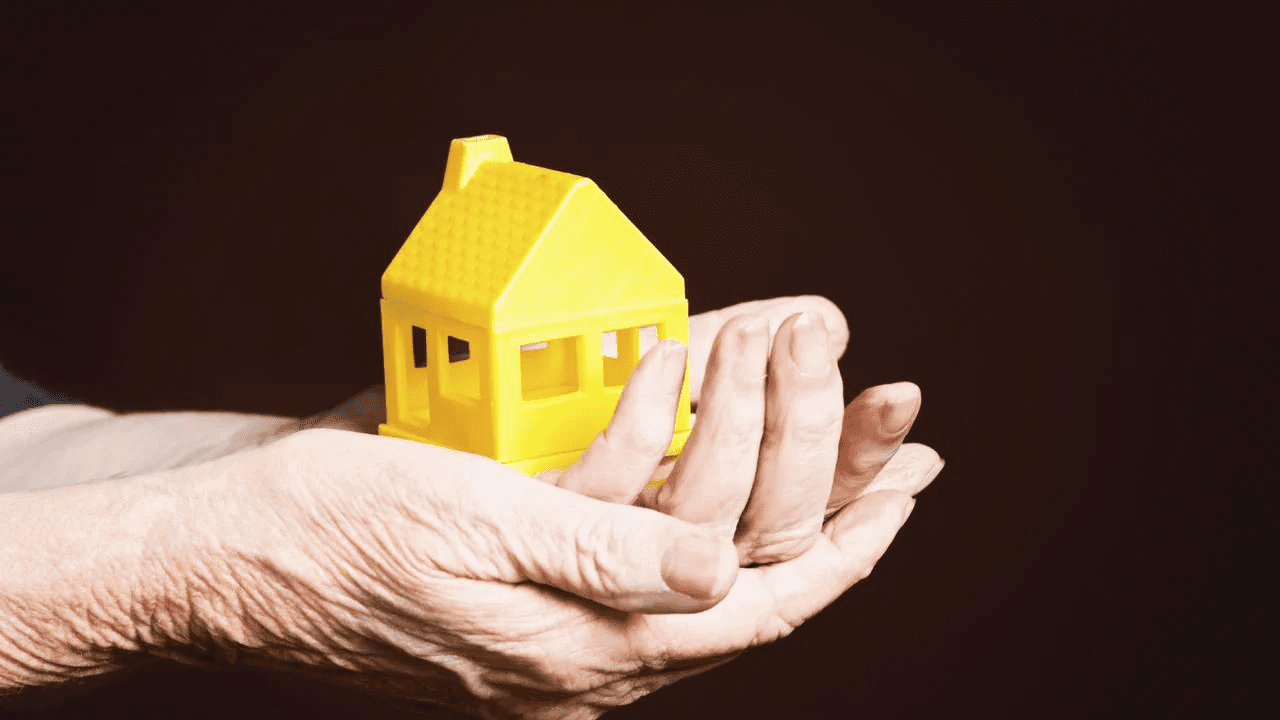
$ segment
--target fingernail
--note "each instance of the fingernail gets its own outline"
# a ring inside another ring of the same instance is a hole
[[[720,554],[720,543],[710,538],[696,535],[679,537],[665,553],[662,562],[662,575],[665,582],[671,589],[693,598],[701,600],[713,599],[719,578]]]
[[[880,410],[880,422],[883,433],[888,436],[896,435],[906,430],[914,418],[919,408],[919,396],[915,396],[910,401],[902,402],[887,401]]]
[[[668,385],[673,385],[682,379],[686,368],[686,355],[683,345],[673,341],[664,348],[663,365],[663,376]]]
[[[756,315],[750,317],[742,324],[741,329],[742,333],[747,335],[756,333],[767,327],[768,323],[764,317]]]
[[[824,325],[821,317],[806,312],[800,314],[793,325],[789,349],[793,360],[801,374],[811,376],[821,376],[826,374],[830,363]]]

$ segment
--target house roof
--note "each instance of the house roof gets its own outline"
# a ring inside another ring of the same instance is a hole
[[[502,329],[549,321],[610,309],[684,298],[683,279],[590,179],[513,161],[506,140],[498,136],[481,136],[453,141],[443,188],[382,276],[382,295],[475,325]]]

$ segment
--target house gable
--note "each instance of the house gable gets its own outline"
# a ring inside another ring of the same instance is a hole
[[[593,181],[585,180],[574,185],[570,194],[538,242],[528,254],[497,303],[494,311],[495,330],[505,330],[567,320],[598,312],[624,310],[684,300],[684,280],[679,273]]]
[[[592,180],[582,177],[512,161],[506,138],[491,135],[455,140],[451,147],[442,188],[382,276],[382,296],[446,317],[500,331],[561,321],[613,310],[625,310],[685,299],[683,278]]]

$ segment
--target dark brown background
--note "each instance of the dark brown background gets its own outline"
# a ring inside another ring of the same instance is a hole
[[[750,4],[715,10],[513,10],[485,2],[440,9],[407,4],[246,9],[86,11],[66,3],[2,11],[6,132],[0,362],[47,387],[119,410],[203,408],[309,415],[379,380],[378,277],[438,189],[450,138],[489,132],[507,135],[517,159],[592,177],[685,275],[692,312],[779,294],[823,293],[846,309],[854,336],[842,365],[849,394],[872,383],[913,379],[926,397],[914,437],[935,446],[950,463],[874,574],[787,640],[654,695],[611,717],[1133,717],[1239,713],[1259,689],[1262,609],[1252,601],[1273,566],[1252,561],[1263,530],[1241,508],[1264,509],[1263,416],[1274,381],[1260,351],[1276,340],[1250,244],[1258,233],[1231,223],[1265,195],[1245,180],[1259,150],[1242,139],[1253,118],[1248,99],[1271,91],[1249,78],[1262,53],[1246,33],[1256,20],[1218,13],[1001,5],[870,10]],[[384,703],[273,674],[157,666],[29,700],[31,717],[401,717]]]

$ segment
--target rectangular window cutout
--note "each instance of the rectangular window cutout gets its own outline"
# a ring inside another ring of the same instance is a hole
[[[659,342],[659,331],[657,325],[650,325],[639,328],[640,342],[640,355],[642,356],[646,353]]]
[[[480,372],[483,356],[478,349],[473,363],[471,341],[447,334],[444,339],[447,350],[448,361],[441,370],[441,389],[445,394],[457,397],[476,398],[481,397]]]
[[[579,389],[578,348],[580,337],[569,337],[522,345],[520,354],[522,399],[527,400],[543,399],[575,392]]]
[[[464,361],[470,359],[470,346],[469,342],[449,335],[447,339],[448,344],[449,362],[452,363]]]
[[[427,367],[427,352],[426,333],[425,329],[417,326],[412,326],[411,334],[414,368],[423,368]]]
[[[625,384],[637,365],[642,354],[640,349],[642,344],[641,328],[634,327],[607,331],[602,335],[603,384],[607,387],[619,387]]]

